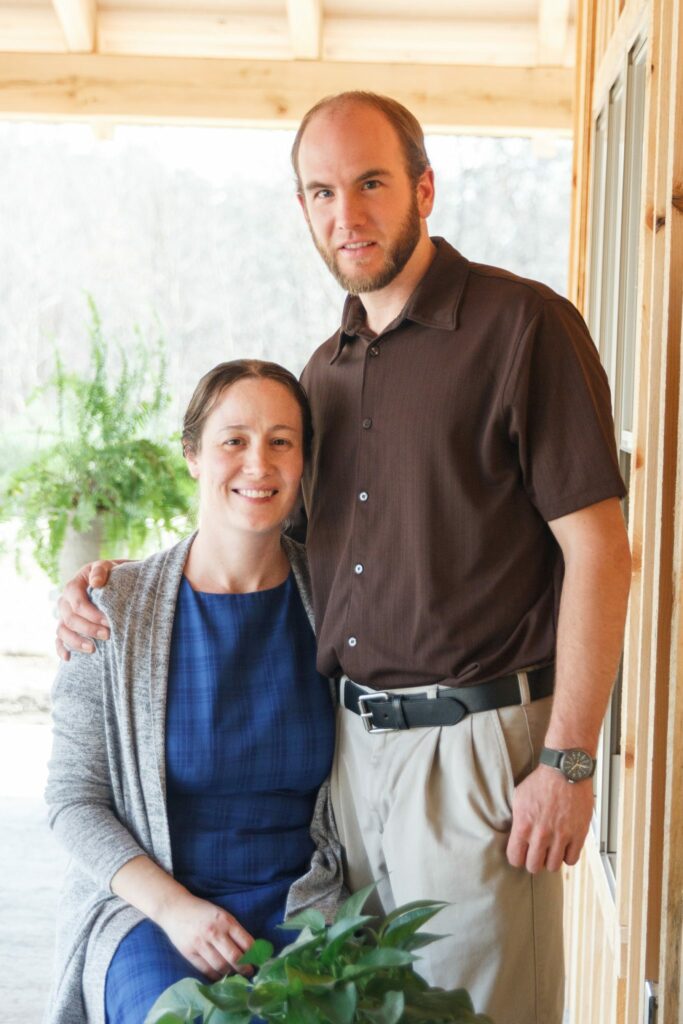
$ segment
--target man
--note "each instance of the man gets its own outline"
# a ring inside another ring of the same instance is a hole
[[[300,203],[317,249],[348,294],[339,331],[316,351],[302,375],[312,403],[316,435],[305,491],[320,670],[341,680],[333,800],[352,888],[379,878],[377,901],[387,910],[410,899],[431,898],[449,902],[436,921],[445,938],[429,949],[423,971],[433,984],[468,987],[477,1006],[500,1024],[560,1024],[562,1017],[561,865],[576,863],[590,822],[593,800],[590,772],[621,647],[630,571],[607,383],[582,320],[570,304],[543,286],[466,260],[442,240],[430,240],[425,223],[434,202],[434,181],[419,125],[407,110],[388,98],[354,92],[323,101],[305,116],[292,149]],[[92,631],[76,614],[69,624],[89,636]],[[64,627],[62,640],[77,641]]]

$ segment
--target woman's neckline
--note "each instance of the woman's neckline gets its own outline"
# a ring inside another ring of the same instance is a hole
[[[215,597],[247,597],[261,594],[265,595],[272,594],[281,589],[287,586],[292,577],[293,573],[291,567],[285,579],[273,586],[269,586],[255,590],[239,591],[208,591],[195,587],[187,576],[183,572],[182,582],[186,583],[190,590],[194,593],[202,596]]]

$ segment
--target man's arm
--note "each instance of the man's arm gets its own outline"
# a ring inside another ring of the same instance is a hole
[[[87,592],[89,587],[104,587],[108,581],[111,570],[125,559],[112,561],[98,561],[86,564],[66,585],[57,605],[59,620],[56,632],[56,650],[59,657],[65,662],[69,661],[71,650],[91,654],[96,650],[92,639],[109,639],[109,629],[106,617],[90,600]]]
[[[602,724],[620,658],[630,583],[631,563],[627,534],[617,497],[603,501],[548,523],[562,550],[565,564],[557,637],[555,695],[545,745],[557,749],[578,747],[595,756]],[[576,864],[590,824],[593,806],[592,781],[569,783],[557,770],[540,764],[514,791],[512,828],[506,852],[510,863],[535,873],[543,869],[558,870],[563,863]]]

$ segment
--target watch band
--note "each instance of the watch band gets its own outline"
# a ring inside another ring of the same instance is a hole
[[[561,762],[564,755],[564,751],[545,747],[543,747],[539,759],[542,764],[561,770]]]

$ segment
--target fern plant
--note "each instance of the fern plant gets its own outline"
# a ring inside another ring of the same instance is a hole
[[[189,978],[175,983],[157,999],[144,1024],[251,1024],[257,1020],[269,1024],[474,1024],[493,1024],[488,1017],[475,1013],[468,993],[463,989],[447,991],[431,987],[414,971],[415,951],[437,940],[439,936],[419,931],[445,904],[423,900],[399,907],[381,921],[361,911],[374,885],[370,885],[347,900],[328,927],[320,911],[309,909],[281,926],[299,932],[297,939],[274,957],[271,943],[258,939],[240,961],[258,968],[253,979],[234,974],[208,986]]]
[[[177,443],[162,427],[170,399],[166,388],[165,362],[161,342],[150,348],[139,335],[131,354],[119,350],[120,370],[111,376],[109,349],[95,302],[89,297],[89,368],[83,375],[67,369],[58,353],[55,358],[55,369],[49,380],[32,394],[31,402],[52,393],[55,399],[55,423],[41,433],[37,455],[10,474],[0,495],[0,520],[19,519],[18,539],[29,539],[36,561],[56,583],[59,557],[69,527],[84,534],[100,516],[103,530],[102,556],[114,552],[134,556],[143,550],[151,533],[183,531],[192,506],[194,490]]]

